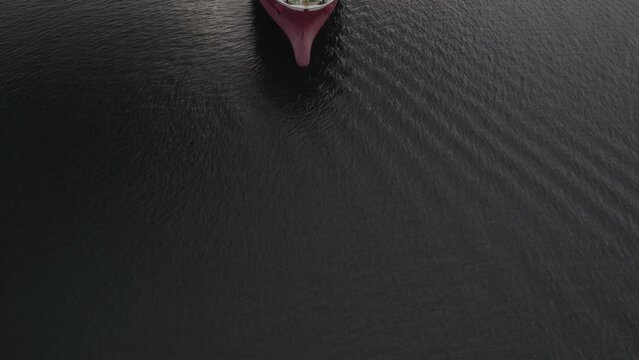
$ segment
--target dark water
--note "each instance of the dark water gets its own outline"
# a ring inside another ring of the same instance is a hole
[[[16,0],[0,3],[0,133],[2,176],[1,319],[0,357],[7,359],[509,359],[635,359],[639,357],[639,5],[635,0],[561,0],[343,1],[316,43],[312,68],[297,70],[287,41],[256,2],[211,0],[73,1]]]

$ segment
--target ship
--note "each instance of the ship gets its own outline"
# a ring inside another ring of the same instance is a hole
[[[296,63],[301,67],[306,67],[310,65],[312,46],[315,38],[320,30],[324,25],[337,5],[338,0],[259,0],[266,11],[280,27],[288,38],[292,46],[294,52]]]

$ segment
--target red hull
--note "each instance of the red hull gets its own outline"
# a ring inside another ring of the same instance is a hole
[[[282,29],[290,41],[294,51],[297,64],[302,67],[306,67],[310,64],[312,45],[315,38],[319,31],[330,16],[336,6],[336,1],[319,10],[313,11],[299,11],[288,8],[276,2],[276,0],[259,0],[268,13]]]

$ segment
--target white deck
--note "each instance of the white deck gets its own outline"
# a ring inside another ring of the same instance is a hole
[[[279,3],[284,6],[293,10],[300,11],[312,11],[319,10],[327,6],[336,1],[337,0],[275,0]]]

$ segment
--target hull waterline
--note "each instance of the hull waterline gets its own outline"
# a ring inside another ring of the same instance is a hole
[[[322,27],[330,16],[336,6],[337,1],[332,2],[318,10],[297,10],[283,5],[276,0],[259,0],[267,12],[274,20],[284,32],[288,38],[293,48],[297,65],[302,67],[306,67],[310,64],[312,47],[315,38]]]

